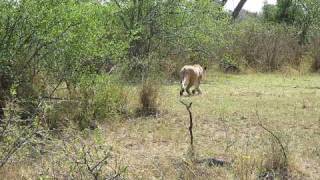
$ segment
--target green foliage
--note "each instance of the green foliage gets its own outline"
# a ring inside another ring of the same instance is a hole
[[[143,82],[147,79],[153,78],[162,79],[167,76],[166,75],[161,66],[161,65],[165,60],[160,59],[157,54],[151,54],[147,56],[142,58],[133,58],[129,61],[123,63],[123,66],[121,70],[122,72],[122,79],[123,79],[128,82]]]
[[[20,107],[24,109],[23,114],[19,115],[25,119],[31,116],[34,112],[35,105],[34,102],[42,96],[51,96],[57,88],[66,82],[69,89],[72,87],[76,88],[79,81],[79,78],[96,72],[98,65],[102,66],[105,62],[105,59],[112,59],[117,60],[123,57],[127,48],[125,37],[122,36],[122,32],[117,29],[113,29],[114,15],[115,11],[111,8],[91,1],[81,2],[74,0],[60,0],[56,1],[36,0],[8,1],[0,1],[0,38],[2,42],[0,46],[0,108],[5,108],[6,101],[11,98],[16,98]],[[58,119],[65,119],[60,116],[47,121],[48,127],[53,128],[58,127]],[[36,79],[41,76],[46,83],[39,84]],[[62,111],[58,110],[49,112],[53,115]],[[15,91],[14,97],[11,94],[13,88]],[[1,111],[0,117],[4,115]]]
[[[0,149],[0,160],[6,158],[6,153],[11,152],[10,147],[20,148],[25,136],[37,134],[40,127],[51,130],[65,130],[74,123],[81,129],[96,128],[95,121],[102,122],[116,118],[127,112],[127,95],[123,87],[117,80],[118,75],[100,73],[103,67],[116,65],[114,73],[120,73],[126,82],[137,81],[143,82],[139,96],[140,104],[138,111],[139,115],[157,115],[159,111],[159,87],[163,78],[178,77],[178,73],[182,65],[196,63],[208,65],[220,62],[225,72],[232,67],[235,71],[244,66],[253,68],[263,72],[276,71],[287,65],[299,67],[304,50],[301,45],[309,39],[319,39],[320,5],[319,0],[279,0],[276,6],[268,5],[264,7],[264,22],[255,17],[238,22],[232,22],[230,16],[218,2],[209,0],[194,1],[182,0],[157,1],[113,0],[103,3],[93,0],[21,0],[17,1],[1,0],[0,5],[0,117],[6,124],[10,116],[6,108],[11,104],[18,109],[14,116],[15,121],[8,123],[10,131],[0,127],[1,142]],[[68,167],[69,172],[63,172],[69,178],[88,178],[107,177],[101,164],[91,166],[102,159],[105,166],[104,156],[109,158],[109,148],[93,146],[102,142],[101,137],[98,143],[84,144],[78,138],[73,148],[71,143],[67,145],[62,160],[66,159],[70,161],[58,168]],[[311,55],[319,59],[316,42]],[[65,87],[69,90],[69,97],[66,92]],[[73,151],[72,157],[66,156]],[[57,169],[49,169],[53,172]],[[314,65],[320,67],[319,63]]]
[[[309,41],[309,33],[315,30],[319,31],[320,9],[320,4],[318,0],[278,0],[276,6],[270,5],[266,5],[264,8],[264,19],[268,21],[280,23],[284,23],[288,25],[292,25],[298,28],[298,33],[300,40],[300,44],[304,44]]]
[[[151,54],[158,56],[157,60],[168,57],[172,54],[177,54],[201,64],[215,57],[218,49],[226,45],[224,38],[229,22],[229,17],[218,4],[208,0],[204,1],[138,1],[133,0],[121,1],[111,1],[102,5],[91,1],[60,0],[55,2],[28,0],[24,0],[17,3],[6,1],[0,3],[4,10],[1,17],[0,37],[4,39],[4,44],[0,49],[4,56],[0,58],[6,66],[1,69],[14,79],[30,82],[36,74],[41,73],[52,79],[54,84],[64,81],[76,85],[79,76],[93,72],[97,64],[103,64],[106,59],[111,59],[116,63],[120,62],[128,69],[138,74],[144,72],[135,70],[141,63],[139,59],[149,58]],[[155,61],[151,64],[156,64],[160,61]]]
[[[219,64],[219,68],[223,71],[227,73],[229,72],[230,73],[239,73],[240,71],[239,64],[241,63],[240,61],[235,59],[235,58],[228,54],[224,55]]]
[[[71,126],[74,121],[81,121],[78,119],[76,119],[77,115],[80,111],[79,102],[74,102],[63,101],[59,102],[49,102],[44,104],[43,106],[44,112],[44,116],[45,116],[42,120],[43,126],[51,130],[55,130],[60,131],[66,128]],[[90,126],[88,125],[88,123],[86,127]]]
[[[53,84],[62,80],[75,84],[79,76],[84,73],[91,73],[97,61],[103,61],[105,57],[118,58],[124,54],[123,50],[126,46],[115,38],[119,33],[110,32],[106,33],[108,29],[111,29],[112,20],[104,17],[113,12],[106,7],[95,3],[80,3],[74,0],[45,1],[27,0],[17,2],[7,1],[1,1],[0,5],[2,10],[0,18],[0,38],[3,42],[0,46],[0,64],[1,62],[0,74],[12,79],[8,85],[9,89],[13,82],[25,82],[32,83],[33,79],[37,74],[41,73],[53,79]]]
[[[21,126],[22,122],[17,113],[17,109],[13,109],[9,112],[11,117],[6,119],[1,119],[0,134],[0,169],[6,165],[16,161],[22,161],[29,158],[33,158],[40,154],[41,149],[39,145],[45,141],[44,139],[40,139],[39,137],[43,137],[46,131],[39,125],[39,118],[33,116],[33,119],[29,119],[29,125]]]
[[[44,106],[45,116],[44,121],[46,126],[50,129],[55,129],[59,130],[64,129],[68,127],[73,124],[77,126],[81,129],[89,128],[93,129],[97,127],[96,122],[101,122],[119,117],[127,112],[127,96],[125,92],[123,87],[117,83],[114,79],[108,76],[104,75],[93,75],[89,76],[87,75],[80,78],[79,86],[74,93],[74,99],[48,102]]]
[[[224,38],[229,29],[230,18],[227,13],[223,11],[222,7],[216,3],[208,0],[202,1],[140,1],[128,0],[126,1],[111,1],[111,6],[116,8],[118,12],[117,28],[127,34],[129,47],[128,50],[128,59],[123,59],[123,69],[127,69],[127,71],[123,71],[127,76],[132,77],[138,76],[145,72],[144,69],[151,69],[144,64],[159,64],[164,59],[169,60],[171,55],[176,55],[185,58],[187,62],[207,63],[216,57],[218,49],[226,45],[227,43]],[[156,57],[152,63],[148,59],[151,57]],[[174,58],[170,61],[176,61]]]
[[[299,67],[304,49],[299,45],[299,40],[296,36],[296,29],[292,27],[290,28],[284,25],[271,23],[265,23],[258,20],[246,20],[234,26],[234,30],[230,37],[234,39],[233,44],[225,50],[225,53],[231,55],[236,62],[240,65],[244,65],[245,67],[249,67],[261,72],[270,72],[280,70],[284,66],[291,66],[295,68]]]
[[[268,21],[275,22],[277,22],[277,18],[278,8],[276,5],[265,4],[267,5],[264,5],[263,10],[263,18]]]
[[[93,119],[98,121],[102,121],[120,114],[125,113],[126,109],[126,94],[122,86],[118,84],[110,77],[103,75],[94,75],[92,76],[83,76],[80,81],[80,94],[82,102],[82,109],[85,114],[85,119]]]
[[[224,37],[230,29],[229,24],[229,16],[224,12],[220,6],[210,1],[186,1],[180,5],[176,7],[177,14],[172,20],[167,28],[168,28],[169,36],[164,42],[165,43],[164,47],[168,46],[168,49],[164,49],[166,54],[177,54],[188,58],[192,61],[202,64],[211,59],[217,56],[218,49],[226,45],[229,42],[226,42]]]
[[[278,0],[277,3],[278,11],[276,15],[276,19],[280,22],[285,22],[289,24],[293,24],[297,19],[298,18],[303,14],[302,10],[298,5],[297,3],[292,0]]]

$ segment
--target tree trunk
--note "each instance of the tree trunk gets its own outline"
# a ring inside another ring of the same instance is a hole
[[[222,0],[221,3],[222,7],[223,6],[227,3],[227,0]]]
[[[247,0],[240,0],[240,1],[237,6],[234,10],[232,15],[234,20],[235,19],[238,17],[238,16],[240,12]]]

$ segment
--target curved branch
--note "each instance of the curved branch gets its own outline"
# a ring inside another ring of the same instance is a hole
[[[272,131],[268,129],[264,126],[263,127],[262,123],[259,123],[259,127],[260,126],[274,137],[280,146],[284,157],[287,163],[287,155],[284,147],[279,137],[275,135]]]
[[[189,125],[190,141],[191,148],[193,151],[193,128],[192,130],[193,126],[193,119],[191,109],[190,111],[192,104],[192,102],[191,102],[188,104],[180,100],[180,102],[184,105],[185,105],[186,108],[189,114],[189,118],[190,120]]]

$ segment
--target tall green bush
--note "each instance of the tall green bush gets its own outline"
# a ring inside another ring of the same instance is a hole
[[[91,118],[98,121],[102,121],[116,116],[126,112],[126,101],[127,103],[126,94],[124,88],[113,80],[112,77],[104,75],[93,75],[91,76],[83,76],[80,81],[80,96],[83,104],[82,105],[83,111],[88,114],[87,118]]]

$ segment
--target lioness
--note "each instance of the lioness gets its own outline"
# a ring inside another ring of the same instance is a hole
[[[188,94],[189,95],[191,94],[189,90],[192,86],[195,86],[195,89],[191,91],[194,95],[196,91],[200,94],[202,93],[200,87],[200,82],[202,79],[206,70],[206,67],[202,68],[199,64],[195,64],[193,65],[184,65],[180,71],[181,85],[180,96],[182,96],[184,91],[186,91]]]

